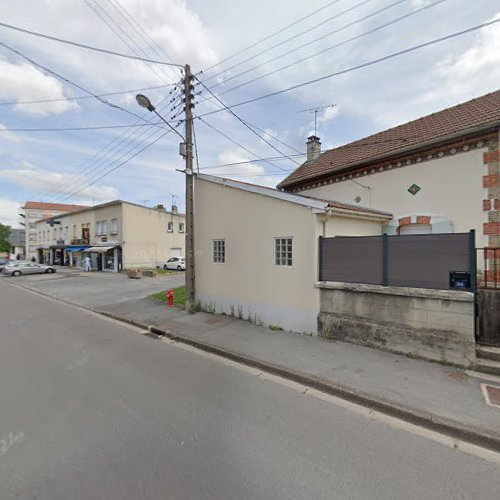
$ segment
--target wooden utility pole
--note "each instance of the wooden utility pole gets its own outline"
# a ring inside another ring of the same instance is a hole
[[[186,63],[185,68],[184,82],[185,122],[185,140],[186,154],[185,159],[186,163],[185,168],[186,194],[186,233],[185,237],[186,257],[186,272],[185,276],[186,298],[186,310],[190,310],[195,302],[195,263],[194,240],[194,195],[193,190],[194,186],[193,177],[193,120],[192,116],[193,98],[193,92],[192,79],[190,66]]]

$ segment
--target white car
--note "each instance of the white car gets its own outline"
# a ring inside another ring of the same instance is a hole
[[[166,270],[179,270],[177,271],[185,270],[185,258],[183,257],[173,257],[169,259],[168,259],[166,263],[163,265],[163,269]]]
[[[53,266],[49,265],[40,264],[29,261],[12,261],[3,268],[2,274],[6,275],[15,276],[15,277],[27,274],[53,273],[57,270]]]

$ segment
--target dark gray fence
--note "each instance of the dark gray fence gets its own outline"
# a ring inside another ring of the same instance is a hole
[[[387,286],[397,286],[442,289],[458,288],[473,291],[475,284],[475,232],[465,233],[416,235],[320,238],[320,254],[319,281],[334,281],[354,283],[377,284]]]

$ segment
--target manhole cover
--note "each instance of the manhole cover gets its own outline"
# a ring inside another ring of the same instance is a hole
[[[482,391],[486,401],[489,405],[495,407],[500,408],[500,386],[494,386],[487,384],[481,384]]]
[[[465,373],[460,371],[448,371],[450,372],[446,372],[446,377],[450,379],[451,380],[462,383],[466,383],[467,377]]]

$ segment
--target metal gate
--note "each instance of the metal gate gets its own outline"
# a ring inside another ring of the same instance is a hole
[[[477,339],[480,344],[492,345],[500,347],[500,248],[495,247],[477,249],[478,268],[482,270],[478,272],[476,298],[477,322],[476,327],[477,335]]]

